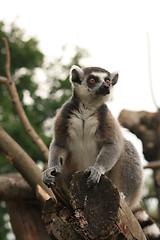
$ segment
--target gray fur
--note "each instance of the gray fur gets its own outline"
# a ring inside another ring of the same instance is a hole
[[[138,154],[133,145],[128,141],[123,138],[119,124],[113,117],[105,103],[109,99],[113,86],[117,83],[118,77],[118,73],[111,73],[104,69],[98,68],[86,68],[82,70],[78,66],[73,66],[71,70],[70,77],[73,89],[73,95],[69,101],[63,105],[56,117],[54,128],[54,139],[53,139],[50,147],[49,168],[43,174],[43,181],[49,187],[55,184],[56,176],[60,171],[64,176],[68,183],[74,171],[83,171],[86,176],[86,184],[91,187],[100,181],[101,175],[106,174],[110,177],[124,195],[129,206],[134,207],[140,199],[142,182],[142,168]],[[90,76],[95,79],[95,83],[90,82]],[[109,82],[105,80],[106,78]]]

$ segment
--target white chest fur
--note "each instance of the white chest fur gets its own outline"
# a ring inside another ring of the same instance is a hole
[[[94,114],[89,110],[82,107],[79,112],[75,111],[70,120],[69,127],[69,134],[70,136],[68,140],[68,145],[70,152],[71,150],[72,159],[75,163],[77,166],[77,170],[85,170],[88,166],[93,165],[96,160],[98,153],[96,138],[95,134],[98,126],[98,122],[96,114]]]

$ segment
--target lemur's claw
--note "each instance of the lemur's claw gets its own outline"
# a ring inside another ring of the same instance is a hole
[[[101,175],[101,173],[93,166],[88,167],[85,171],[84,174],[87,178],[87,187],[89,188],[99,183]]]
[[[44,171],[42,177],[43,183],[45,183],[48,188],[54,187],[56,183],[56,177],[60,172],[60,170],[58,166],[56,166],[51,168],[50,168]]]

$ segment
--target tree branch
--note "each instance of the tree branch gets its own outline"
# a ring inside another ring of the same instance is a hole
[[[126,128],[134,134],[142,141],[143,147],[143,152],[146,160],[149,161],[155,161],[160,158],[160,150],[159,146],[160,138],[160,111],[156,112],[152,112],[142,111],[138,112],[136,111],[122,110],[120,113],[118,118],[121,125]]]
[[[29,185],[24,179],[21,175],[20,173],[12,173],[8,174],[1,174],[0,177],[0,201],[10,201],[31,200],[36,199],[35,197],[35,193],[31,187]]]
[[[160,160],[156,160],[158,161],[153,161],[148,163],[148,164],[144,166],[144,169],[149,168],[155,169],[159,169],[160,167]]]
[[[56,199],[52,192],[42,183],[42,173],[41,171],[35,163],[19,145],[3,130],[1,126],[0,127],[0,150],[4,152],[6,157],[13,166],[21,173],[24,178],[36,192],[38,184],[46,192],[56,201]],[[41,195],[40,191],[39,194]],[[43,195],[42,198],[43,200]]]
[[[0,83],[6,83],[7,82],[7,78],[2,76],[0,76]]]
[[[37,185],[37,190],[35,195],[35,192],[24,179],[20,173],[11,173],[9,174],[4,174],[0,175],[0,202],[1,200],[8,201],[19,201],[24,200],[26,201],[31,200],[35,200],[36,198],[40,200],[42,204],[43,205],[50,197],[46,191],[44,191],[40,185]],[[11,193],[12,191],[12,195]]]
[[[9,91],[11,98],[13,104],[20,119],[27,133],[38,147],[44,156],[47,161],[48,159],[48,149],[47,147],[31,125],[25,113],[20,101],[17,91],[16,87],[12,79],[10,71],[10,54],[8,44],[6,38],[3,38],[3,40],[6,52],[6,72],[7,78],[6,85]]]
[[[13,79],[11,79],[10,66],[10,53],[7,40],[4,36],[3,41],[6,52],[6,71],[7,77],[9,81]]]

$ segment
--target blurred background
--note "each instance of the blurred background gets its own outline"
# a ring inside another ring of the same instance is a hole
[[[114,92],[114,96],[108,105],[116,118],[122,109],[128,109],[134,111],[139,111],[144,110],[152,112],[156,111],[160,104],[160,96],[159,92],[160,84],[159,76],[160,48],[160,4],[158,0],[146,1],[148,0],[123,0],[119,1],[113,0],[83,0],[79,1],[67,0],[48,0],[34,1],[6,0],[1,3],[0,10],[0,76],[5,76],[5,52],[2,40],[4,36],[8,39],[11,57],[11,73],[16,86],[25,111],[32,125],[39,134],[48,147],[51,140],[53,119],[57,109],[71,96],[71,87],[69,81],[69,70],[73,63],[83,67],[90,66],[98,66],[106,69],[109,71],[119,71],[119,80]],[[26,134],[14,110],[7,90],[5,86],[0,84],[0,121],[2,126],[38,164],[43,170],[44,164],[44,160],[42,155]],[[143,203],[155,219],[159,220],[157,207],[158,201],[154,194],[152,170],[145,170],[145,174],[146,178],[144,190],[144,195],[150,194],[154,197]],[[5,208],[5,201],[0,201],[0,240],[14,240],[15,238],[11,228],[8,215]],[[14,172],[15,170],[1,154],[0,157],[0,174]],[[145,159],[142,153],[142,143],[136,136],[124,130],[126,137],[132,140],[136,146],[141,156],[143,162],[145,165]],[[152,100],[154,95],[155,102]]]

